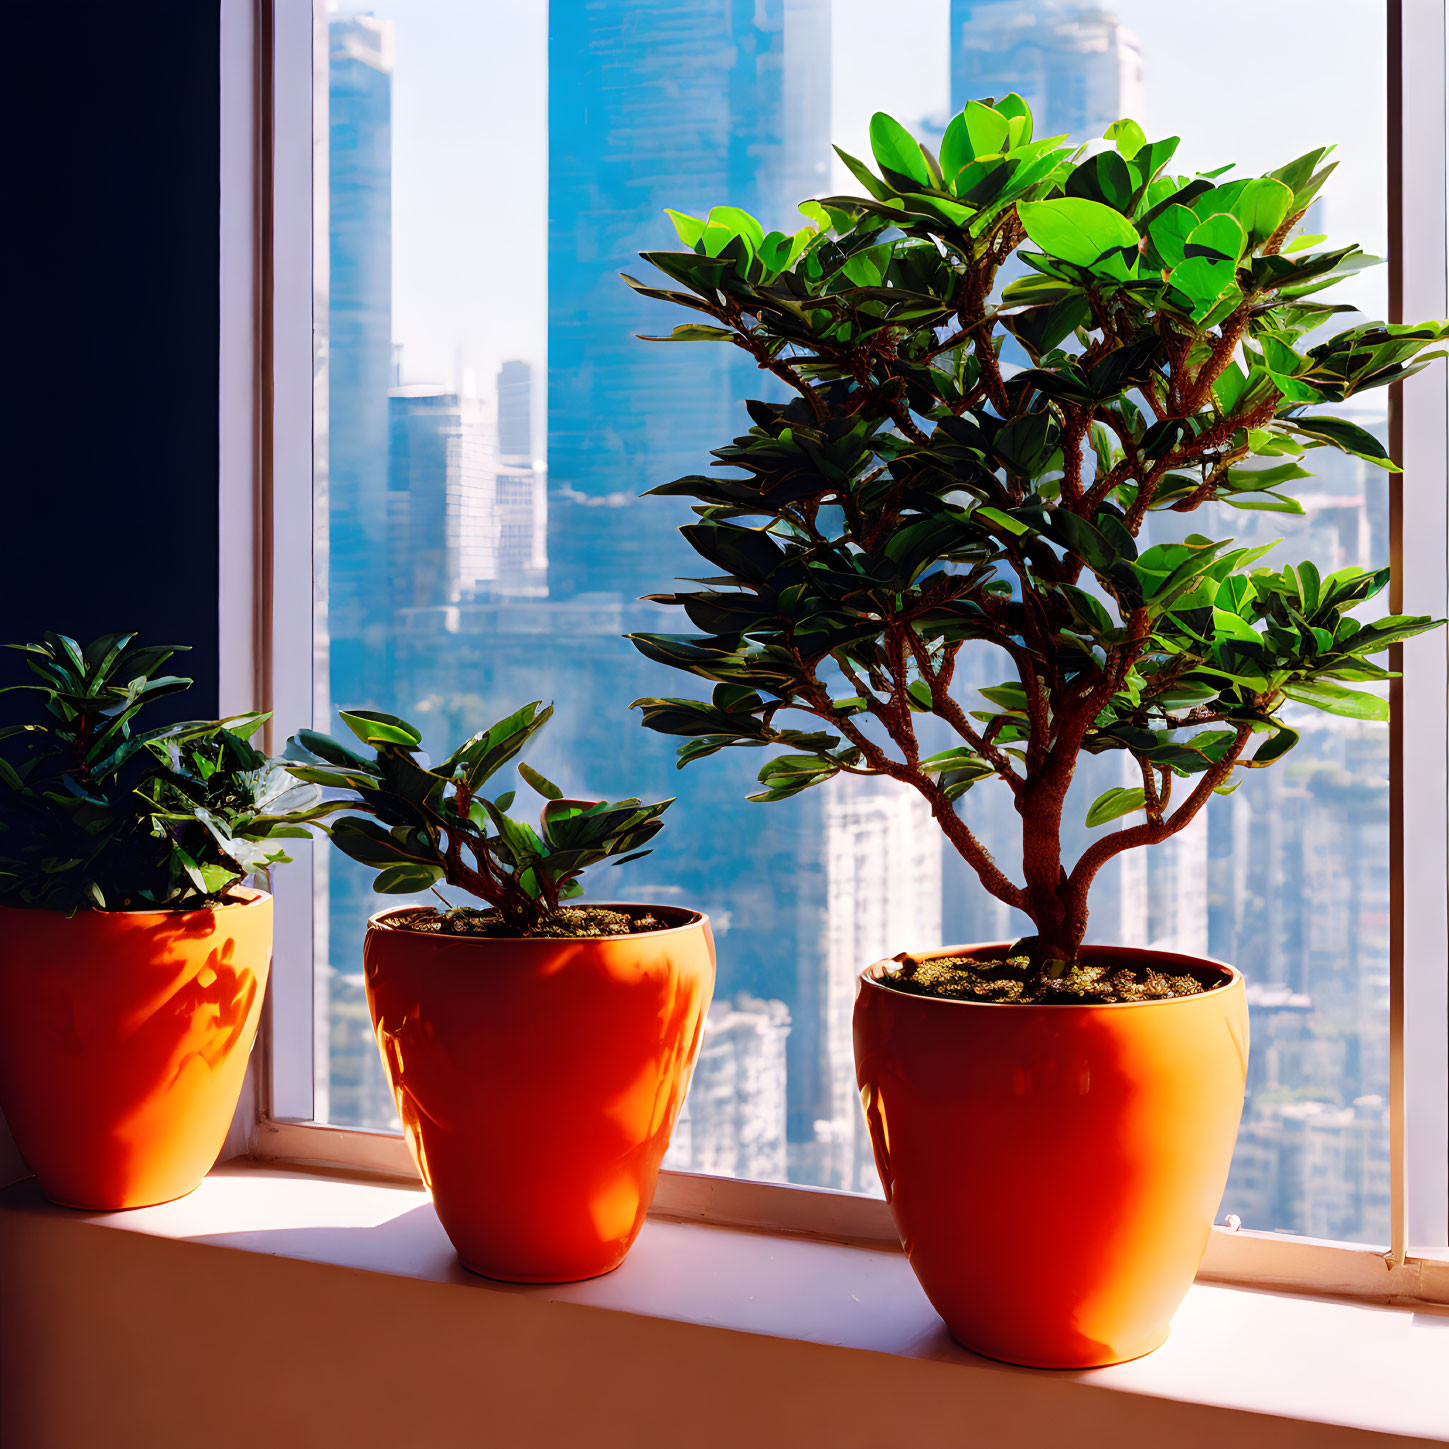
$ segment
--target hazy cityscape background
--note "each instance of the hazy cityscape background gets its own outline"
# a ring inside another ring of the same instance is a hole
[[[733,348],[648,346],[633,337],[673,323],[617,280],[641,249],[674,245],[664,207],[698,213],[726,201],[786,227],[799,200],[843,187],[830,140],[865,153],[864,123],[880,107],[929,135],[968,99],[1018,90],[1037,113],[1037,133],[1089,138],[1122,114],[1144,120],[1151,135],[1197,130],[1190,165],[1222,162],[1203,142],[1198,96],[1156,93],[1158,34],[1165,75],[1182,62],[1163,39],[1162,6],[1123,4],[1113,11],[1047,0],[906,0],[890,22],[850,0],[556,0],[548,7],[458,6],[450,0],[400,0],[364,15],[337,10],[328,23],[328,274],[317,281],[318,362],[328,381],[316,470],[328,604],[315,624],[326,703],[394,710],[422,725],[435,753],[531,698],[553,699],[557,715],[530,758],[570,794],[680,796],[652,857],[591,882],[595,897],[689,904],[711,915],[720,949],[717,998],[670,1166],[879,1193],[854,1084],[850,1023],[856,972],[882,955],[947,942],[1010,940],[1026,927],[981,890],[914,796],[886,783],[843,779],[773,807],[745,802],[761,759],[747,751],[675,772],[672,740],[644,731],[626,706],[640,694],[681,692],[681,679],[641,659],[620,636],[629,629],[678,627],[640,597],[698,570],[675,530],[688,513],[643,489],[706,465],[709,451],[748,426],[741,400],[775,387]],[[1249,1103],[1224,1207],[1249,1226],[1370,1242],[1387,1238],[1388,858],[1386,729],[1306,711],[1303,742],[1280,768],[1254,773],[1169,845],[1123,857],[1095,888],[1090,938],[1209,954],[1239,965],[1249,980],[1253,1035]],[[360,958],[371,876],[333,854],[317,875],[326,905],[317,991],[325,1031],[316,1114],[343,1125],[396,1126],[366,1015]],[[1387,475],[1336,453],[1314,452],[1302,518],[1234,512],[1189,526],[1281,545],[1274,558],[1312,557],[1323,571],[1388,560]],[[1332,234],[1339,217],[1371,248],[1384,229],[1380,175],[1359,157],[1306,228]],[[1002,861],[1017,851],[1010,797],[985,785],[961,807]],[[467,107],[515,40],[513,125],[469,124]],[[1382,20],[1353,11],[1355,69],[1383,50]],[[1104,757],[1074,786],[1075,820],[1122,767]],[[969,687],[1006,678],[1006,661],[983,649],[957,676]],[[1333,119],[1360,143],[1378,121],[1342,113]],[[399,266],[438,238],[448,239],[432,266]],[[1264,92],[1276,83],[1270,33],[1262,38]],[[1231,105],[1251,111],[1255,91],[1239,86]],[[1371,281],[1352,300],[1381,306]]]

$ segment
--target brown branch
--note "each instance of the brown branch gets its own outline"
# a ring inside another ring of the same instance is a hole
[[[1171,800],[1174,775],[1168,766],[1161,766],[1158,771],[1159,779],[1159,810],[1166,810]]]
[[[1090,414],[1088,410],[1069,406],[1066,410],[1067,419],[1063,443],[1063,458],[1064,464],[1061,494],[1063,503],[1070,507],[1081,502],[1082,496],[1082,467],[1084,459],[1084,447],[1090,422]]]
[[[1269,256],[1278,254],[1283,243],[1291,232],[1292,228],[1299,222],[1306,213],[1306,208],[1286,217],[1264,245],[1261,250],[1261,256]]]
[[[990,326],[975,331],[975,351],[982,378],[986,385],[987,395],[1001,417],[1006,418],[1009,414],[1009,404],[997,357],[991,341]]]
[[[823,427],[830,419],[825,403],[811,386],[806,382],[787,364],[773,357],[764,343],[758,342],[750,331],[744,331],[733,339],[735,343],[754,357],[759,368],[770,372],[788,384],[810,403],[818,424]],[[742,318],[735,326],[743,328]]]
[[[1006,781],[1016,795],[1020,793],[1022,781],[1005,756],[986,738],[973,727],[959,704],[948,692],[949,676],[932,668],[925,645],[913,628],[908,631],[908,641],[918,670],[931,691],[934,712],[951,726],[962,740],[991,765],[999,777]]]
[[[1211,386],[1225,371],[1246,329],[1249,313],[1248,305],[1244,303],[1223,321],[1219,337],[1195,375],[1191,391],[1187,394],[1182,411],[1184,416],[1195,414],[1207,399]]]
[[[1137,494],[1124,519],[1124,525],[1132,536],[1136,538],[1162,479],[1168,470],[1168,462],[1165,456],[1150,471],[1147,476],[1139,481]]]
[[[1195,511],[1201,504],[1211,498],[1218,483],[1225,476],[1231,465],[1248,454],[1251,450],[1245,445],[1239,448],[1231,450],[1220,458],[1215,466],[1193,493],[1171,505],[1172,511],[1185,512]]]
[[[1106,409],[1092,409],[1092,420],[1102,422],[1112,430],[1123,447],[1124,459],[1100,477],[1086,496],[1081,513],[1084,517],[1093,518],[1103,502],[1117,486],[1131,478],[1141,478],[1141,461],[1136,442],[1117,417]]]
[[[1207,770],[1193,791],[1173,813],[1157,823],[1149,822],[1116,832],[1098,841],[1086,850],[1071,873],[1068,882],[1069,891],[1084,900],[1094,878],[1103,865],[1126,850],[1149,844],[1158,844],[1176,834],[1192,822],[1217,786],[1223,782],[1237,762],[1252,731],[1251,725],[1238,726],[1235,742],[1218,762]]]
[[[1154,824],[1160,824],[1162,820],[1161,805],[1153,765],[1146,758],[1138,756],[1137,760],[1143,784],[1145,809],[1149,821]]]
[[[891,759],[877,744],[859,730],[843,712],[836,710],[818,681],[806,672],[801,674],[811,712],[833,724],[861,753],[877,772],[908,784],[925,798],[943,832],[977,875],[984,887],[999,900],[1016,909],[1026,909],[1025,893],[1004,875],[946,797],[944,791],[927,775]]]
[[[890,416],[903,433],[917,443],[928,446],[931,438],[910,418],[909,410],[903,402],[892,400],[887,405]]]
[[[956,311],[962,331],[972,339],[980,376],[986,387],[988,397],[1000,416],[1005,418],[1009,411],[1009,403],[991,336],[991,322],[996,314],[985,312],[984,305],[991,278],[983,279],[975,265],[971,265],[967,275],[967,293],[965,301]]]

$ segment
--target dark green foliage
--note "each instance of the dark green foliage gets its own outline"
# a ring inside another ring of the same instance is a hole
[[[798,394],[789,403],[750,402],[751,431],[715,452],[717,473],[682,478],[652,491],[692,498],[697,521],[682,530],[713,576],[656,600],[681,609],[694,633],[633,635],[643,654],[714,684],[710,698],[638,700],[648,727],[684,737],[680,765],[727,747],[785,747],[761,769],[759,800],[780,800],[842,772],[898,777],[925,795],[944,831],[993,893],[1037,921],[1045,961],[1071,960],[1086,925],[1086,887],[1109,856],[1181,830],[1237,767],[1269,764],[1297,739],[1280,717],[1287,700],[1366,719],[1385,717],[1383,696],[1361,689],[1390,677],[1371,656],[1437,622],[1415,616],[1362,625],[1351,612],[1383,587],[1387,572],[1266,566],[1257,550],[1202,536],[1138,549],[1146,516],[1218,501],[1235,508],[1302,513],[1290,485],[1312,475],[1297,460],[1326,445],[1393,469],[1378,441],[1322,407],[1409,376],[1437,356],[1449,324],[1360,325],[1317,342],[1318,329],[1344,308],[1318,300],[1323,289],[1371,260],[1354,247],[1321,252],[1294,230],[1331,169],[1320,150],[1262,177],[1169,176],[1176,139],[1149,143],[1133,121],[1116,122],[1096,156],[1034,135],[1024,102],[972,102],[945,130],[938,158],[883,114],[871,126],[876,170],[841,154],[866,193],[802,204],[809,225],[786,237],[727,207],[701,219],[671,214],[685,249],[644,254],[672,285],[634,289],[704,315],[665,340],[720,340],[741,348]],[[1060,860],[1062,804],[1081,751],[1127,750],[1141,770],[1142,788],[1112,790],[1090,808],[1089,825],[1137,814],[1142,822],[1103,838],[1072,868]],[[984,852],[956,808],[973,784],[994,776],[1013,791],[1023,824],[1023,884],[1014,883]],[[965,643],[993,646],[1013,675],[970,712],[951,691],[957,655]],[[959,743],[923,760],[912,720],[920,712],[944,719]],[[1002,364],[1011,337],[1028,365]],[[997,285],[1009,257],[1026,271]],[[1173,809],[1173,780],[1193,781]]]
[[[138,729],[139,716],[155,701],[188,688],[192,680],[160,672],[177,646],[133,647],[131,634],[105,635],[83,648],[65,636],[47,633],[41,643],[15,645],[38,682],[0,691],[38,706],[27,718],[0,728],[0,903],[70,912],[87,908],[126,910],[194,908],[245,878],[289,858],[275,841],[307,833],[300,824],[320,795],[248,743],[267,717],[256,713],[228,719]]]
[[[343,793],[322,808],[329,812],[355,811],[325,828],[339,850],[378,872],[373,888],[382,893],[412,894],[444,881],[492,905],[521,935],[557,912],[561,903],[583,893],[578,877],[595,863],[636,859],[650,852],[642,848],[662,827],[662,816],[672,800],[645,805],[635,798],[614,803],[563,799],[558,787],[520,760],[517,773],[544,799],[540,832],[507,814],[516,793],[511,789],[491,797],[483,792],[490,779],[516,756],[553,713],[535,701],[469,739],[435,768],[421,758],[421,733],[403,719],[371,711],[341,712],[341,719],[371,752],[370,757],[324,734],[303,730],[288,745],[288,767],[296,778]]]

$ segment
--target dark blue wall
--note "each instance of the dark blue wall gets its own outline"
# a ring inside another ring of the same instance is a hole
[[[95,0],[5,0],[3,18],[7,60],[0,112],[6,155],[4,252],[6,385],[0,392],[6,484],[3,496],[4,566],[0,568],[0,641],[25,640],[47,626],[84,638],[114,629],[133,628],[149,639],[192,644],[183,669],[198,681],[182,705],[188,717],[215,712],[217,694],[219,21],[216,0],[150,0],[126,7]]]

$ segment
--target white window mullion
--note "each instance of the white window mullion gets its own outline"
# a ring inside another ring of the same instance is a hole
[[[1396,896],[1401,915],[1391,1047],[1394,1130],[1394,1257],[1400,1258],[1408,1245],[1443,1245],[1449,1237],[1449,1095],[1446,1091],[1449,1035],[1445,843],[1448,838],[1445,720],[1449,637],[1442,629],[1409,641],[1403,646],[1397,787],[1402,793],[1402,871]],[[1400,321],[1444,317],[1449,310],[1446,294],[1446,46],[1444,0],[1401,0],[1401,221],[1395,290],[1401,303]],[[1400,409],[1402,444],[1397,606],[1405,613],[1446,616],[1449,515],[1446,503],[1446,377],[1442,363],[1403,384]]]
[[[271,0],[273,84],[270,162],[271,264],[269,271],[270,380],[270,523],[268,583],[271,616],[270,663],[273,749],[279,749],[290,733],[314,723],[314,419],[317,406],[325,407],[325,354],[314,334],[314,295],[325,296],[325,274],[319,280],[317,236],[326,237],[326,212],[315,218],[317,125],[325,138],[326,112],[316,108],[317,17],[312,0]],[[288,842],[295,864],[276,873],[276,939],[272,985],[270,1115],[301,1120],[326,1117],[326,1101],[316,1095],[315,1036],[326,1020],[325,995],[319,1005],[316,987],[325,988],[325,950],[314,952],[318,894],[313,875],[325,868],[325,843]],[[325,207],[325,152],[320,170]]]

